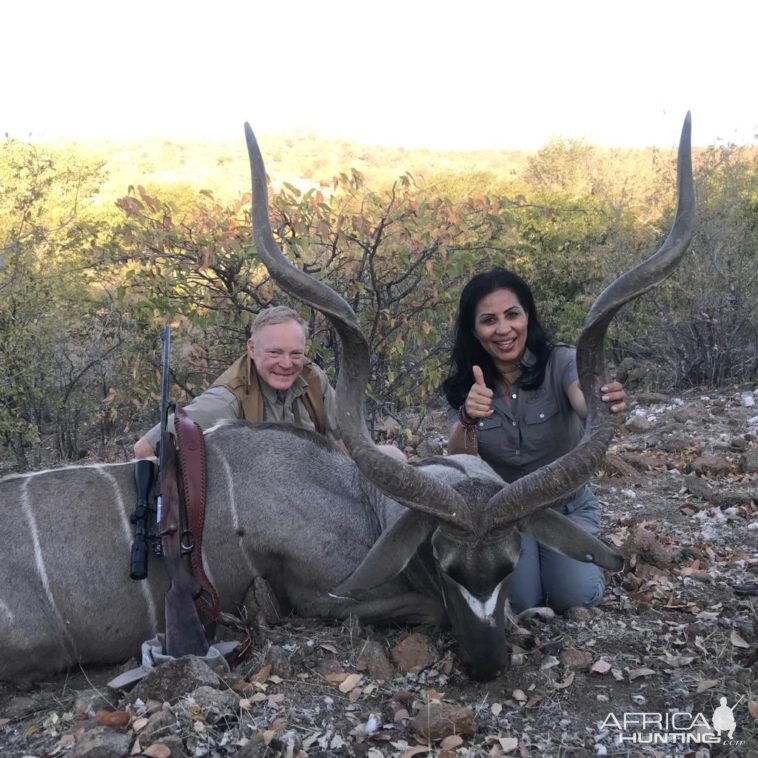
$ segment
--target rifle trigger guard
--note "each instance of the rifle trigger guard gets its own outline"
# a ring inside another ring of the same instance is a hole
[[[181,534],[180,545],[181,551],[183,554],[187,554],[193,551],[194,547],[194,540],[193,536],[192,531],[188,529],[184,529]]]

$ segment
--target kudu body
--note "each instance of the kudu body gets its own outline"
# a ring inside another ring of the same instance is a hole
[[[362,408],[368,374],[368,349],[349,305],[326,286],[290,266],[275,243],[269,227],[265,173],[255,138],[246,128],[253,172],[254,226],[257,252],[281,287],[325,313],[338,328],[343,355],[337,389],[340,427],[352,460],[339,453],[315,435],[281,426],[234,423],[208,431],[208,505],[204,538],[204,567],[220,596],[223,610],[234,611],[257,575],[269,580],[282,604],[301,615],[340,618],[352,614],[368,621],[450,622],[459,644],[459,657],[476,679],[492,678],[507,661],[504,639],[508,583],[519,553],[521,530],[575,558],[616,570],[621,557],[548,507],[586,482],[602,460],[616,424],[598,398],[604,370],[603,339],[612,316],[626,302],[659,283],[675,269],[691,237],[694,217],[688,118],[683,129],[679,155],[679,205],[673,230],[657,254],[613,283],[594,303],[577,346],[580,378],[589,409],[585,436],[576,451],[509,485],[485,463],[472,455],[437,458],[413,466],[391,459],[375,447],[364,424]],[[160,561],[152,560],[148,581],[136,583],[128,579],[131,510],[135,499],[132,464],[110,464],[57,469],[0,479],[0,502],[6,526],[6,546],[0,556],[0,679],[59,669],[81,662],[113,663],[136,653],[141,643],[163,627],[160,611],[168,582]]]

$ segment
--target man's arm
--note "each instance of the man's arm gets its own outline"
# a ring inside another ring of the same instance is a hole
[[[232,392],[224,387],[212,387],[191,401],[184,409],[192,420],[205,430],[224,420],[233,420],[239,418],[239,402]],[[160,438],[160,424],[157,424],[135,443],[134,449],[135,457],[139,458],[152,457],[155,453],[155,449]],[[168,430],[174,435],[174,419],[172,414],[168,422]]]

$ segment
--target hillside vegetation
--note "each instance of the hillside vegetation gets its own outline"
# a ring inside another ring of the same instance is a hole
[[[240,353],[249,321],[262,308],[288,300],[272,286],[252,247],[249,213],[249,171],[242,133],[239,142],[39,145],[7,141],[0,147],[0,434],[6,465],[20,469],[84,457],[128,456],[131,442],[156,419],[161,324],[173,324],[172,391],[180,402],[196,394]],[[558,339],[574,340],[590,302],[612,278],[654,250],[668,229],[675,199],[674,151],[600,149],[581,142],[555,141],[535,153],[407,151],[327,141],[306,134],[260,137],[272,185],[273,226],[293,262],[322,278],[351,300],[372,348],[370,419],[378,434],[387,418],[411,410],[421,415],[438,400],[438,386],[446,371],[449,335],[461,286],[475,272],[496,264],[515,268],[532,283],[545,322]],[[756,381],[758,344],[758,154],[746,148],[712,147],[695,154],[699,225],[689,258],[670,282],[618,319],[612,331],[611,355],[649,366],[645,381],[652,385],[706,385]],[[321,317],[294,303],[312,324],[312,354],[333,377],[339,369],[334,334]]]

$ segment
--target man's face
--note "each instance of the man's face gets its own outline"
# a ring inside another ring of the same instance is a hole
[[[303,370],[305,359],[305,336],[303,328],[298,322],[292,320],[281,323],[266,325],[247,340],[247,351],[255,366],[259,377],[275,390],[288,390]]]

